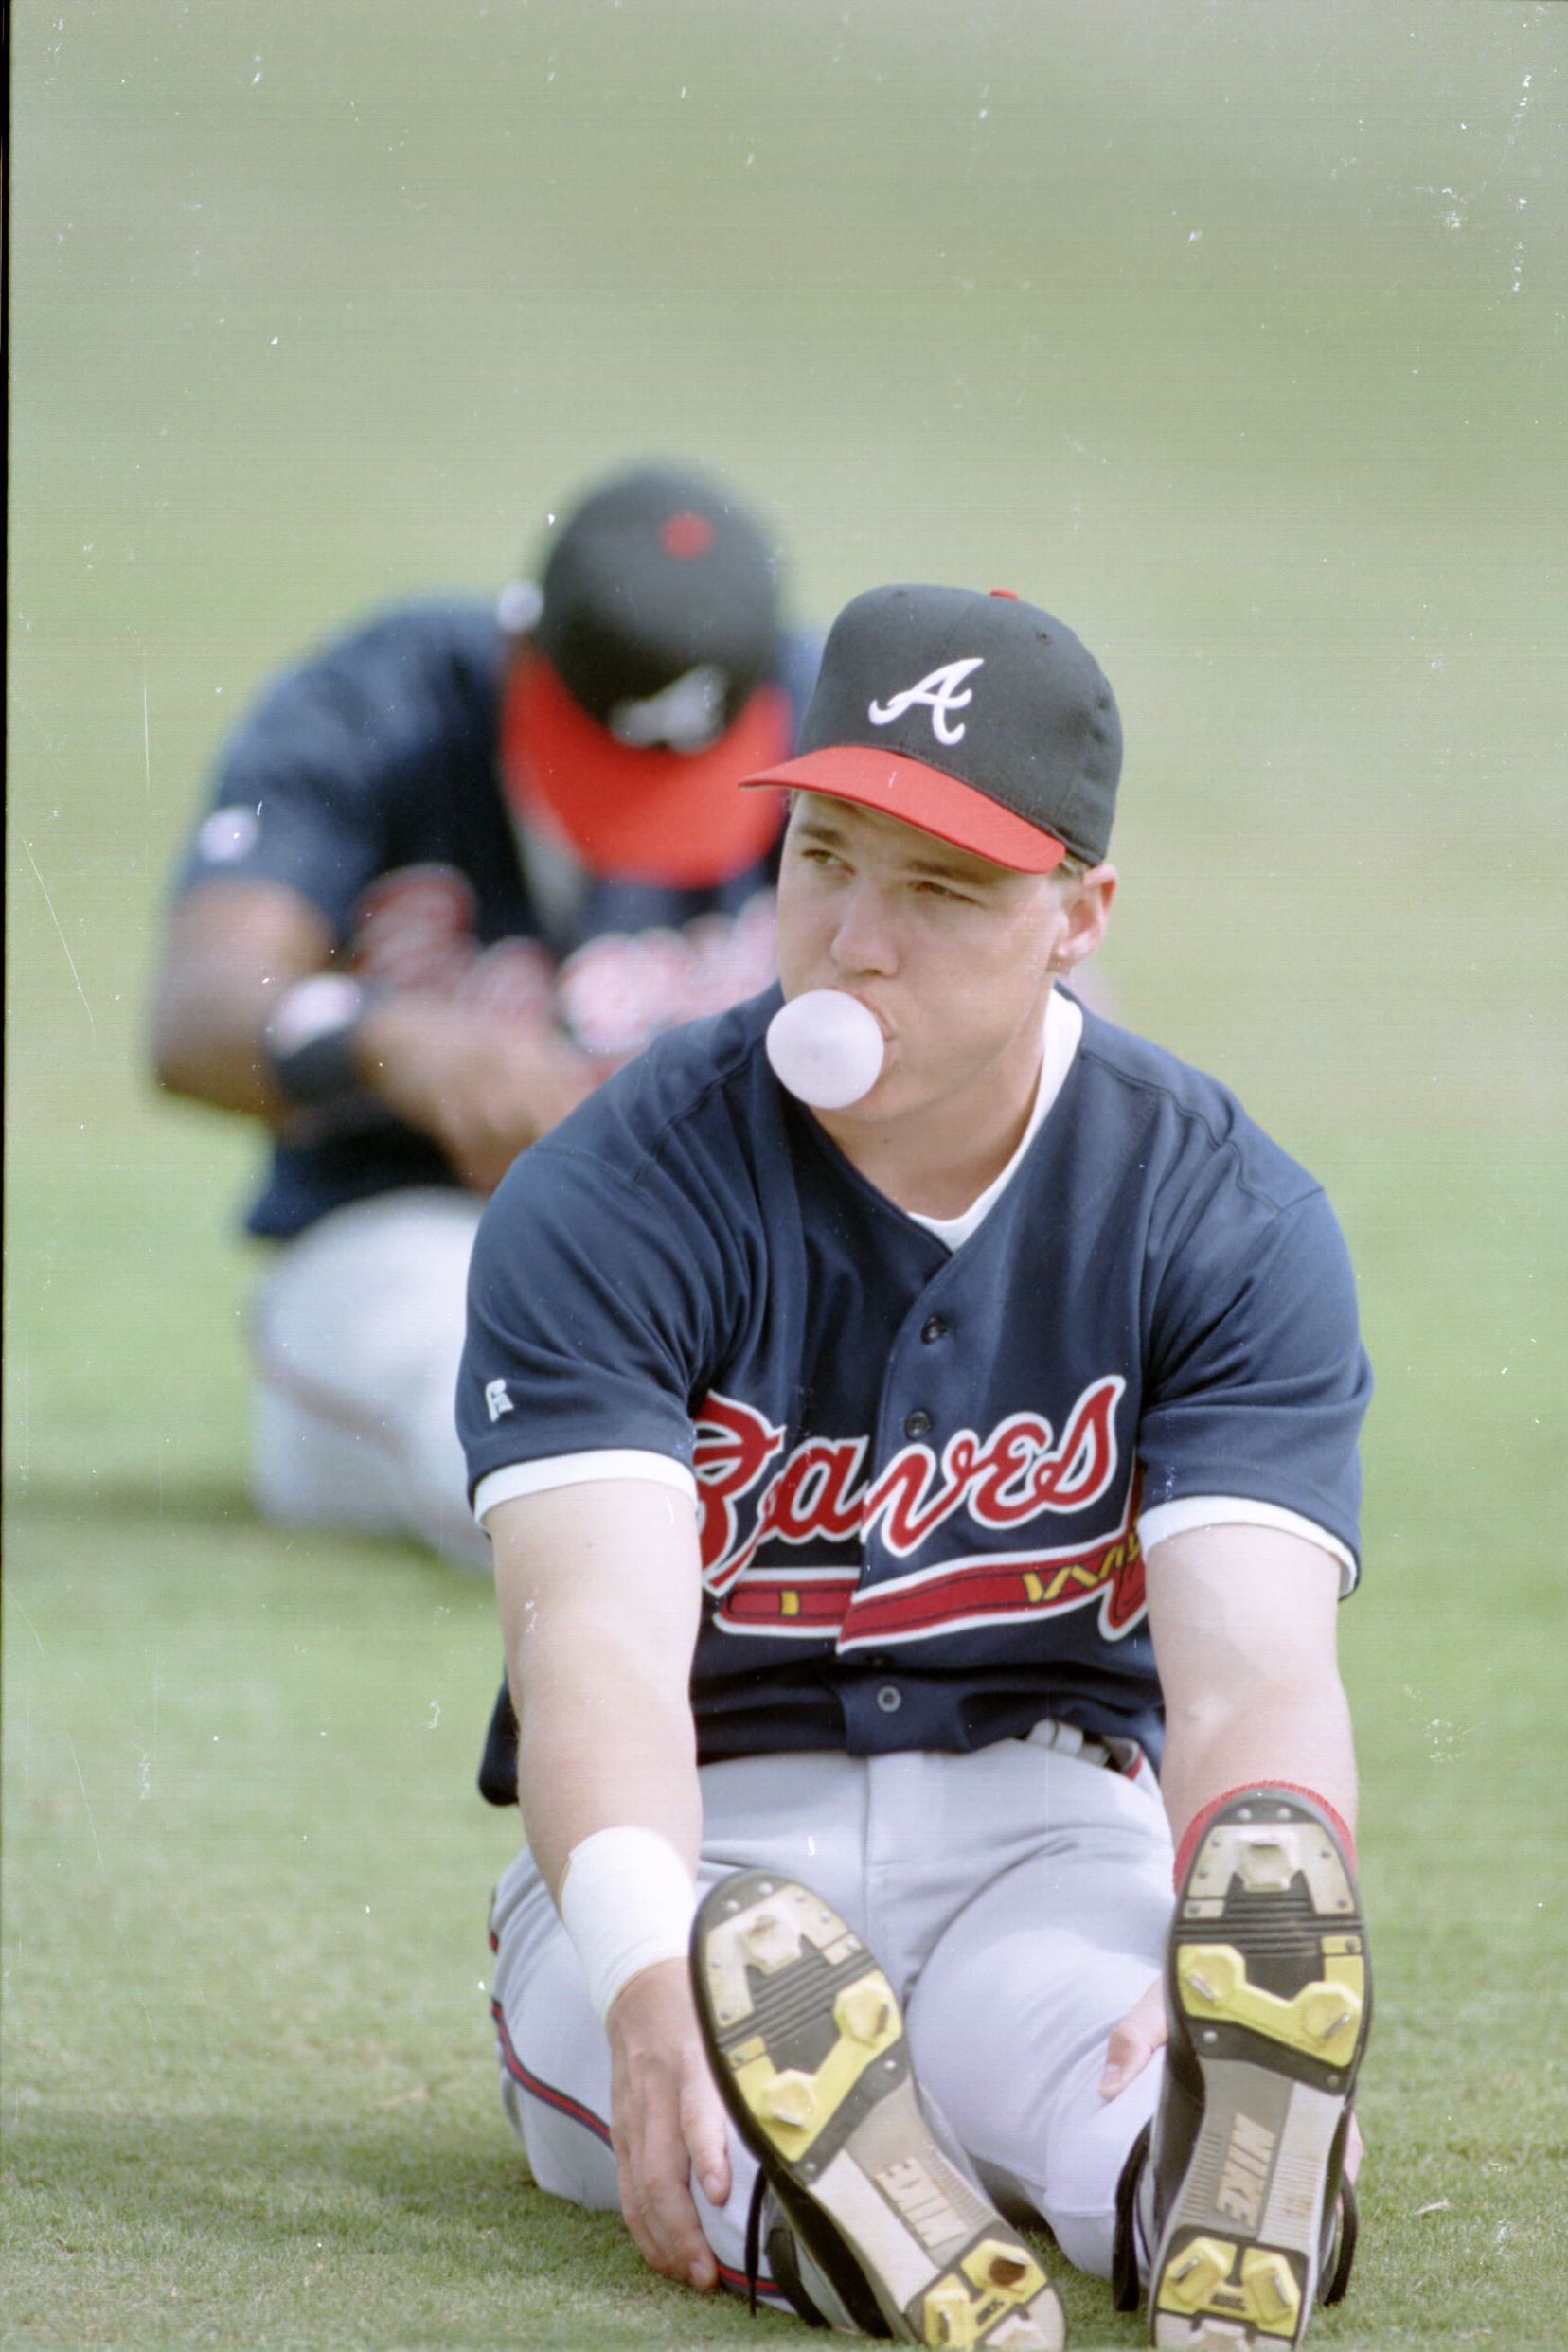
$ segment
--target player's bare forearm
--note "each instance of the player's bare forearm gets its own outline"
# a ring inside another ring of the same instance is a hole
[[[701,1595],[694,1506],[652,1481],[616,1480],[565,1487],[501,1505],[489,1516],[508,1673],[520,1724],[519,1778],[529,1845],[549,1885],[558,1892],[573,1846],[604,1827],[633,1825],[656,1830],[694,1868],[703,1819],[688,1684]]]
[[[1327,1553],[1300,1537],[1240,1524],[1194,1531],[1153,1547],[1148,1565],[1150,1619],[1167,1713],[1167,1740],[1161,1784],[1175,1836],[1212,1800],[1251,1781],[1288,1781],[1317,1791],[1353,1826],[1357,1786],[1349,1713],[1337,1665],[1335,1640],[1340,1568]]]
[[[1356,1777],[1347,1702],[1337,1676],[1306,1685],[1260,1685],[1248,1701],[1227,1711],[1197,1709],[1169,1723],[1162,1784],[1174,1834],[1178,1835],[1214,1799],[1250,1783],[1286,1783],[1305,1788],[1325,1798],[1353,1830],[1356,1815]]]
[[[297,892],[273,882],[213,880],[187,890],[173,911],[154,988],[151,1045],[155,1075],[166,1089],[225,1110],[254,1114],[276,1125],[292,1109],[276,1081],[262,1042],[265,1025],[282,994],[294,982],[325,968],[332,949],[332,935],[321,913]]]
[[[1322,1549],[1292,1535],[1242,1524],[1196,1530],[1152,1547],[1147,1565],[1149,1614],[1167,1714],[1162,1789],[1174,1840],[1214,1800],[1251,1782],[1286,1782],[1312,1790],[1354,1825],[1355,1772],[1348,1708],[1337,1668],[1335,1640],[1340,1565]],[[1110,2099],[1136,2079],[1168,2037],[1163,1982],[1158,1976],[1111,2036],[1099,2091]]]
[[[374,1003],[356,1024],[352,1059],[359,1082],[405,1122],[439,1144],[464,1183],[480,1193],[491,1191],[518,1152],[557,1123],[599,1082],[608,1070],[546,1023],[527,1023],[495,1009],[406,989]],[[206,881],[188,890],[174,910],[155,988],[152,1047],[156,1075],[167,1089],[281,1125],[294,1110],[276,1081],[263,1038],[267,1024],[290,986],[328,968],[335,940],[322,914],[297,892],[273,882]]]
[[[575,1611],[560,1619],[557,1637],[542,1636],[528,1653],[520,1707],[519,1786],[528,1844],[552,1890],[558,1893],[572,1848],[605,1826],[635,1826],[661,1834],[693,1871],[700,1844],[701,1808],[689,1703],[674,1700],[618,1642],[586,1654],[576,1646],[586,1630]]]
[[[508,1672],[520,1724],[519,1784],[530,1851],[558,1900],[574,1849],[603,1829],[651,1828],[695,1871],[703,1822],[688,1682],[701,1591],[694,1506],[657,1483],[631,1480],[567,1487],[499,1506],[489,1515]],[[729,2193],[726,2127],[702,2045],[684,1956],[658,1960],[632,1974],[610,2002],[605,2021],[612,2059],[612,2131],[623,2213],[638,2248],[655,2271],[707,2290],[718,2280],[689,2188],[694,2172],[716,2203]]]

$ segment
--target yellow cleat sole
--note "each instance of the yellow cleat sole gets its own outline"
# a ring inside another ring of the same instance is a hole
[[[1364,1932],[1349,1866],[1334,1834],[1313,1806],[1284,1791],[1261,1791],[1229,1804],[1207,1829],[1178,1895],[1167,1979],[1171,2073],[1185,2083],[1198,2119],[1177,2180],[1160,2191],[1163,2218],[1150,2285],[1150,2340],[1167,2352],[1299,2344],[1316,2297],[1326,2201],[1337,2185],[1337,2150],[1370,2022],[1371,1984]]]
[[[700,1908],[692,1943],[694,1988],[715,2075],[729,2111],[809,2250],[830,2244],[854,2262],[895,2339],[957,2352],[1060,2352],[1066,2339],[1061,2307],[1041,2262],[933,2137],[912,2079],[900,2006],[887,1978],[853,1931],[808,1888],[753,1870],[721,1882]]]

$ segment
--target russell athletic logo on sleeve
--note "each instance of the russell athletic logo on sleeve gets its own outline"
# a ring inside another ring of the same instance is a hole
[[[967,729],[963,722],[950,725],[949,713],[968,707],[973,699],[973,688],[965,686],[964,681],[984,665],[984,656],[954,660],[928,673],[916,685],[891,696],[886,703],[874,702],[868,705],[868,718],[875,726],[887,726],[918,704],[930,706],[932,730],[939,741],[952,747],[962,739]]]
[[[919,1560],[930,1541],[962,1515],[985,1531],[1021,1530],[1042,1514],[1076,1514],[1108,1498],[1117,1487],[1118,1456],[1114,1416],[1126,1382],[1110,1374],[1084,1388],[1059,1432],[1040,1414],[1014,1413],[987,1434],[959,1430],[938,1453],[918,1442],[901,1448],[873,1480],[864,1476],[867,1438],[811,1436],[784,1455],[785,1430],[739,1400],[710,1393],[698,1412],[695,1457],[704,1582],[715,1604],[714,1624],[725,1633],[830,1641],[840,1652],[904,1643],[1085,1606],[1098,1606],[1103,1636],[1119,1640],[1144,1613],[1143,1561],[1136,1536],[1137,1480],[1126,1481],[1114,1525],[1072,1545],[971,1551]],[[853,1560],[822,1561],[822,1547],[874,1541],[903,1569],[867,1583]],[[757,1558],[764,1546],[816,1547],[794,1564]]]

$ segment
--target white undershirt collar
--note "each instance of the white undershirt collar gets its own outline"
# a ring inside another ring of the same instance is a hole
[[[1013,1154],[997,1177],[955,1218],[940,1219],[907,1211],[912,1220],[954,1252],[973,1235],[1017,1173],[1034,1139],[1060,1092],[1081,1039],[1084,1019],[1078,1006],[1053,987],[1047,1001],[1043,1025],[1042,1066],[1034,1104],[1025,1130]]]

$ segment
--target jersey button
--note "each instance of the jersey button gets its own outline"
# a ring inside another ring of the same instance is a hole
[[[933,1314],[922,1327],[920,1337],[925,1344],[932,1344],[946,1336],[950,1327],[949,1324],[941,1315]]]
[[[903,1426],[905,1434],[912,1438],[920,1437],[930,1431],[933,1425],[932,1417],[926,1411],[918,1408],[909,1414]]]
[[[889,1684],[880,1687],[876,1694],[876,1703],[879,1709],[885,1714],[892,1714],[899,1711],[902,1702],[901,1693],[896,1685]]]

